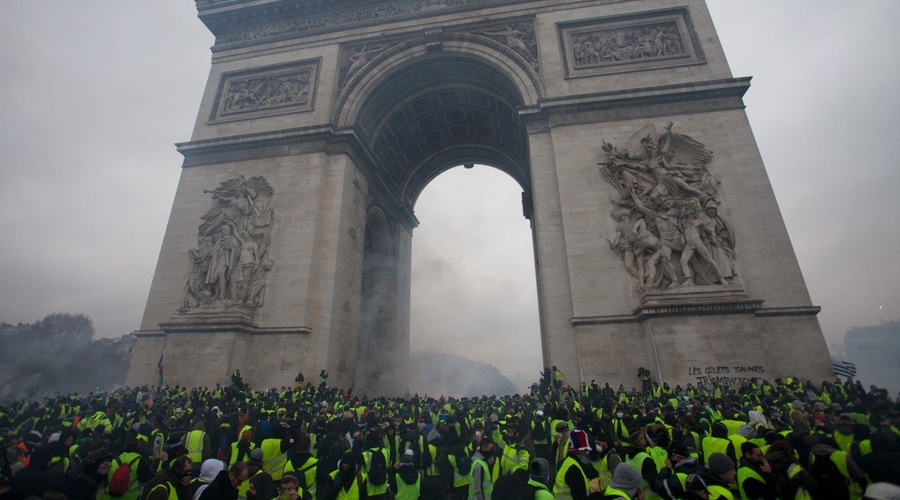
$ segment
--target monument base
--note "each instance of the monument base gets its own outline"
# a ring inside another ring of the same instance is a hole
[[[652,371],[654,380],[667,382],[671,385],[704,384],[739,385],[754,378],[771,380],[790,375],[819,380],[830,378],[830,366],[777,355],[786,348],[785,342],[808,342],[812,350],[820,350],[818,344],[809,340],[821,336],[817,331],[816,308],[795,308],[779,311],[764,309],[764,300],[752,298],[740,285],[711,285],[654,290],[644,294],[632,314],[573,318],[570,322],[575,329],[579,358],[585,360],[580,367],[582,380],[594,380],[623,385],[628,389],[639,387],[638,370],[642,366]],[[777,327],[786,322],[792,323],[789,333]],[[776,323],[767,320],[774,316],[780,317]],[[821,356],[811,356],[810,360],[818,360]]]

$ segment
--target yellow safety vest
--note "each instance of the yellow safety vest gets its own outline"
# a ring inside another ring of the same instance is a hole
[[[187,451],[187,455],[194,464],[201,464],[203,460],[204,440],[205,432],[201,430],[191,430],[185,436],[184,441],[184,445]]]
[[[273,438],[263,440],[261,444],[261,448],[263,452],[263,470],[271,475],[274,481],[279,481],[283,475],[285,466],[287,462],[287,453],[281,451],[281,439]]]
[[[127,465],[131,467],[131,473],[127,490],[122,496],[118,497],[127,500],[137,500],[140,495],[141,484],[138,480],[138,476],[137,472],[139,461],[141,455],[134,452],[126,452],[119,455],[118,460],[123,465]],[[108,474],[108,480],[112,479],[115,472],[120,466],[118,462],[114,459],[111,464]]]
[[[744,482],[748,479],[754,479],[764,484],[765,484],[765,479],[756,471],[750,467],[742,466],[737,469],[737,480],[739,493],[742,500],[749,500],[744,488]]]
[[[787,470],[788,479],[793,480],[795,476],[802,472],[804,470],[803,467],[796,463],[792,463]],[[798,500],[811,500],[812,498],[810,493],[799,486],[793,499]]]
[[[178,500],[177,492],[174,486],[167,482],[156,485],[147,492],[148,497],[152,492],[156,491],[160,488],[164,488],[167,492],[167,500]]]
[[[397,493],[394,500],[418,500],[420,495],[421,487],[421,475],[417,474],[415,483],[409,484],[405,483],[403,479],[398,475],[396,481],[397,489]],[[486,498],[490,499],[489,492]],[[472,494],[471,489],[470,491],[470,497]]]
[[[607,487],[603,493],[605,497],[624,498],[628,500],[632,500],[630,495],[623,491],[615,488]]]
[[[578,461],[570,456],[567,456],[560,467],[555,479],[555,483],[553,489],[553,494],[558,498],[572,498],[571,489],[564,480],[569,468],[573,467],[577,468],[584,482],[585,491],[589,491],[589,482],[587,477],[582,470]]]
[[[472,467],[473,471],[477,467],[482,467],[482,482],[481,486],[485,499],[486,500],[490,499],[493,488],[493,480],[490,467],[484,459],[476,459],[472,461]],[[474,496],[475,490],[474,478],[470,483],[469,494],[470,498]],[[403,481],[398,481],[398,485]]]
[[[364,465],[367,476],[370,471],[372,463],[372,457],[374,453],[381,453],[384,458],[386,479],[384,484],[378,485],[374,485],[367,481],[367,494],[370,496],[383,494],[387,492],[388,484],[388,476],[387,478],[389,463],[388,451],[383,448],[376,450],[370,450],[363,452]]]
[[[304,489],[310,493],[315,498],[317,490],[317,484],[316,480],[318,459],[311,456],[301,467],[299,471],[295,469],[293,462],[287,461],[284,470],[285,473],[290,472],[298,472],[303,474],[305,485]]]
[[[344,488],[340,487],[335,500],[360,500],[360,485],[364,482],[365,478],[363,472],[358,472],[355,481],[352,482],[348,490],[344,490]],[[336,470],[330,473],[331,480],[334,480],[340,470]]]
[[[453,470],[453,487],[456,488],[468,485],[472,480],[471,473],[471,469],[468,474],[461,474],[458,468],[457,463],[457,455],[449,455],[448,458],[450,463]]]
[[[730,490],[722,486],[718,485],[711,484],[706,487],[709,493],[709,500],[716,500],[721,499],[730,500],[734,500],[734,496]]]

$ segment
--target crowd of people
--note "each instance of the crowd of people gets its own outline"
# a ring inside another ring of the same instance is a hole
[[[124,388],[111,393],[63,396],[41,401],[15,401],[0,405],[0,500],[15,499],[288,499],[597,499],[900,498],[900,403],[875,386],[867,390],[858,382],[753,379],[738,386],[671,386],[653,381],[648,370],[639,371],[640,389],[614,388],[594,382],[566,385],[561,371],[553,366],[523,395],[452,398],[439,397],[367,398],[327,385],[324,371],[315,386],[298,375],[295,386],[254,391],[238,377],[227,386],[187,388],[178,386]]]

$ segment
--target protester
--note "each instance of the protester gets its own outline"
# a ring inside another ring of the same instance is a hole
[[[594,380],[579,389],[564,385],[563,366],[546,369],[544,383],[532,385],[528,394],[469,398],[423,397],[391,398],[355,396],[351,391],[312,383],[260,390],[250,388],[236,370],[233,386],[128,388],[109,393],[58,396],[37,402],[13,401],[1,404],[0,500],[65,493],[71,498],[89,498],[129,471],[127,500],[142,490],[145,497],[216,498],[277,495],[262,484],[263,477],[287,499],[295,489],[297,498],[337,496],[417,498],[450,491],[459,498],[501,498],[509,493],[499,488],[526,486],[546,498],[538,482],[559,496],[594,499],[613,484],[628,487],[621,494],[634,498],[630,481],[636,471],[645,496],[735,498],[739,496],[793,498],[799,496],[862,495],[870,480],[897,484],[900,461],[900,407],[885,391],[853,382],[749,379],[737,385],[703,384],[683,386],[635,377],[633,386],[648,389],[614,390],[606,382]],[[549,455],[545,480],[542,462],[529,459]],[[631,464],[615,478],[618,462]],[[190,473],[199,473],[192,492]]]

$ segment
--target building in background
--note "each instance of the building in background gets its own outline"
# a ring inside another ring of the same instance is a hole
[[[852,328],[845,333],[844,343],[847,356],[847,360],[855,364],[858,370],[857,377],[866,387],[873,384],[879,387],[885,387],[893,394],[900,390],[900,333],[900,321],[893,321],[878,325]]]

